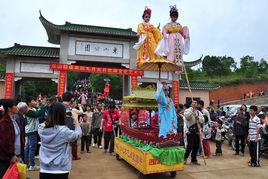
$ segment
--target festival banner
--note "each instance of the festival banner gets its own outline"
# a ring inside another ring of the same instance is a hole
[[[173,95],[174,99],[173,100],[175,105],[178,104],[179,104],[179,82],[176,80],[174,80],[172,84],[173,89],[173,93],[174,97]]]
[[[66,87],[67,75],[67,71],[65,71],[61,70],[59,74],[58,85],[58,96],[62,96],[62,95],[65,91]]]
[[[13,97],[13,85],[14,77],[14,73],[6,73],[5,76],[5,98],[8,99],[12,99]]]
[[[62,71],[60,70],[69,71],[74,71],[92,73],[109,74],[127,75],[134,76],[142,76],[144,75],[144,71],[142,70],[122,69],[118,68],[105,68],[99,67],[83,66],[64,64],[50,64],[50,69],[53,70],[57,70]]]
[[[138,81],[137,76],[131,76],[131,84],[132,90],[136,89],[138,86]]]

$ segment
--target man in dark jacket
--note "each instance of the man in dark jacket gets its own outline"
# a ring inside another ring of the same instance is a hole
[[[247,122],[245,116],[246,115],[242,115],[242,111],[240,107],[237,109],[237,113],[234,119],[234,132],[236,144],[236,153],[233,155],[239,155],[239,149],[241,144],[241,151],[240,155],[243,156],[244,156],[245,140],[246,133],[247,127]],[[239,146],[239,144],[240,140],[241,142]]]
[[[71,101],[73,97],[72,93],[68,92],[64,92],[62,96],[63,104],[65,106],[66,112],[66,125],[69,129],[74,130],[75,130],[74,121],[72,115],[72,107],[70,105]],[[73,160],[79,160],[82,158],[78,157],[78,149],[77,140],[71,143],[72,150],[72,154]]]

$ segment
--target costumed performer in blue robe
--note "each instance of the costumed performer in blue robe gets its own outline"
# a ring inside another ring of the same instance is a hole
[[[156,99],[158,104],[159,120],[160,124],[159,137],[164,136],[162,137],[166,138],[168,134],[176,134],[177,132],[177,117],[173,101],[172,100],[169,96],[169,88],[166,83],[162,84],[158,81],[157,84]]]

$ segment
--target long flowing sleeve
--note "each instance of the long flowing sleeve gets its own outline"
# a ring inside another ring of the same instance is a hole
[[[157,43],[161,40],[162,36],[161,33],[158,28],[157,28],[153,26],[152,27],[152,32],[156,43]]]
[[[157,84],[157,88],[156,95],[155,97],[158,104],[162,106],[166,106],[168,103],[168,102],[163,90],[163,86],[159,81]]]
[[[141,34],[145,34],[147,32],[145,32],[143,24],[139,24],[137,28],[137,35],[140,36]]]
[[[189,30],[187,26],[184,26],[181,31],[181,33],[184,38],[184,39],[183,54],[187,55],[189,53],[190,49],[190,39]]]

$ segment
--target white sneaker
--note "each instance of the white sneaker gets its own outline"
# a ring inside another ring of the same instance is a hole
[[[93,142],[92,147],[94,148],[96,146]]]
[[[99,149],[102,149],[102,146],[99,146]]]
[[[35,155],[35,159],[39,159],[40,157],[38,154],[36,157]]]
[[[35,171],[40,169],[40,167],[36,165],[34,166],[30,166],[28,170],[31,171]]]

